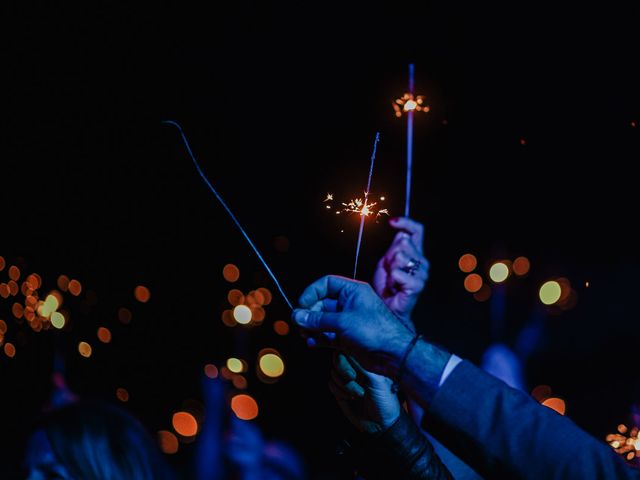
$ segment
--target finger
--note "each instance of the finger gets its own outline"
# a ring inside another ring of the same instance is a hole
[[[305,289],[299,300],[300,307],[309,308],[317,302],[326,298],[337,299],[342,295],[349,294],[363,283],[356,281],[344,277],[329,275],[314,282]]]
[[[301,309],[296,309],[292,314],[292,320],[301,328],[312,331],[330,331],[337,332],[340,328],[340,322],[341,314],[332,312],[312,311]]]
[[[424,226],[420,223],[406,217],[396,217],[389,220],[390,225],[394,228],[408,233],[416,246],[421,252],[423,251],[424,235]]]
[[[339,388],[347,397],[352,399],[357,397],[362,398],[365,394],[365,390],[355,379],[351,380],[346,380],[342,378],[340,373],[336,369],[332,369],[330,373],[331,379],[335,386]]]
[[[316,311],[338,312],[338,301],[336,300],[326,298],[321,300],[320,300],[311,306],[308,310]]]
[[[357,376],[357,372],[354,366],[346,356],[342,353],[336,352],[333,356],[333,364],[334,368],[340,375],[344,380],[348,381],[352,380],[356,380]]]
[[[424,287],[424,279],[421,278],[418,273],[412,276],[412,275],[399,269],[395,269],[390,274],[388,288],[394,288],[401,287],[403,292],[410,296],[413,293],[420,292]]]

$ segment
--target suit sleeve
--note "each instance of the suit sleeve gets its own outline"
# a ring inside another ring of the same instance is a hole
[[[640,479],[640,472],[626,465],[609,446],[583,431],[567,418],[537,403],[528,395],[512,388],[468,362],[464,361],[457,366],[435,395],[429,408],[425,415],[423,427],[454,453],[482,475],[488,478],[555,479]]]

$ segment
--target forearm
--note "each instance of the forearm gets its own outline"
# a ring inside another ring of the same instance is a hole
[[[360,454],[361,474],[368,480],[395,478],[400,478],[412,480],[447,480],[453,477],[435,453],[432,446],[428,440],[406,412],[402,411],[401,415],[392,426],[382,433],[361,435],[361,450]]]

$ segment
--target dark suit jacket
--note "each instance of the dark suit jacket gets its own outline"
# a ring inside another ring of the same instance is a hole
[[[596,439],[579,428],[569,419],[538,403],[528,395],[512,388],[468,362],[464,361],[458,365],[437,392],[424,418],[424,428],[466,463],[486,478],[518,478],[542,480],[553,479],[640,479],[640,471],[630,467],[603,441]]]

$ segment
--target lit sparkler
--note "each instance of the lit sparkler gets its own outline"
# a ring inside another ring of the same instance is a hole
[[[628,461],[632,461],[639,456],[640,447],[639,428],[634,426],[630,430],[624,423],[617,426],[617,433],[610,434],[606,436],[606,440],[616,453],[622,456]]]

